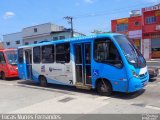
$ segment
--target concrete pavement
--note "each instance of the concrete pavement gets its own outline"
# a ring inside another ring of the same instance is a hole
[[[51,85],[47,88],[43,88],[31,82],[21,81],[0,81],[0,89],[1,87],[0,95],[1,93],[0,100],[0,113],[45,113],[64,114],[62,113],[71,114],[77,114],[81,113],[86,114],[110,114],[108,113],[116,114],[116,113],[120,114],[125,113],[123,114],[129,113],[127,114],[146,113],[160,113],[160,91],[159,93],[160,85],[160,79],[155,80],[157,81],[151,82],[149,84],[145,89],[135,93],[130,94],[118,93],[114,93],[114,95],[110,97],[104,97],[97,95],[95,91],[80,90],[72,87],[61,86],[55,85]]]

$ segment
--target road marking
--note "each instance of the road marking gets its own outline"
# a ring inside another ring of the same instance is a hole
[[[147,108],[155,110],[159,110],[160,112],[160,108],[158,107],[148,105],[144,107]]]
[[[95,100],[107,100],[111,98],[112,97],[102,96],[98,96],[100,97],[96,97]]]

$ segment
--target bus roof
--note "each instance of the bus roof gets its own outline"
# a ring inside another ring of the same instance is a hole
[[[107,37],[112,37],[116,35],[121,35],[123,34],[115,33],[108,33],[104,34],[98,34],[87,36],[83,36],[79,37],[71,38],[60,40],[45,42],[35,44],[27,45],[26,45],[18,47],[19,49],[22,48],[32,47],[37,46],[48,45],[52,43],[58,43],[69,42],[73,42],[74,41],[75,42],[81,40],[86,40],[94,38]]]

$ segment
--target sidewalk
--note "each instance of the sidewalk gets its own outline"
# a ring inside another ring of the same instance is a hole
[[[160,59],[152,59],[148,60],[145,61],[149,62],[159,62],[160,64]]]
[[[147,62],[147,66],[150,68],[158,68],[159,72],[158,78],[159,76],[160,78],[160,59],[152,59],[145,61]]]

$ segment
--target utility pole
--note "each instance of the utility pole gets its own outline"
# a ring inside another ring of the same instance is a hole
[[[68,24],[71,24],[71,36],[72,38],[74,33],[73,28],[73,17],[69,16],[65,16],[67,17],[64,17],[64,19],[68,20]]]

